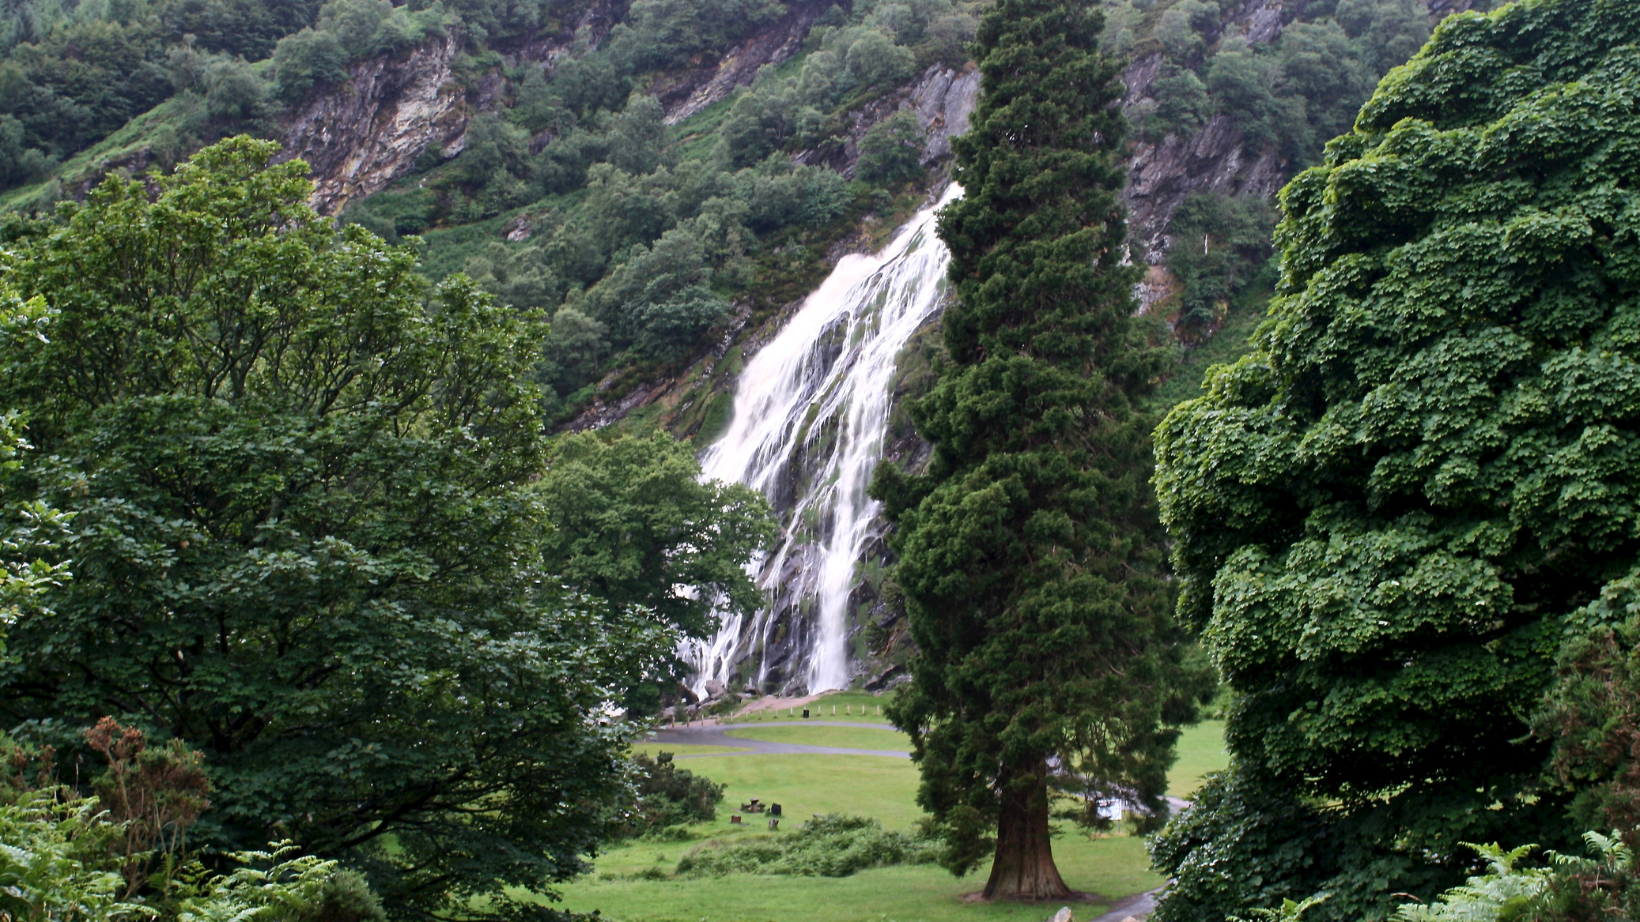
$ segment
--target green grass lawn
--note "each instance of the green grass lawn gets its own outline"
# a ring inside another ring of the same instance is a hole
[[[1058,907],[963,902],[962,895],[982,889],[987,869],[958,880],[938,866],[874,868],[841,879],[742,875],[692,880],[591,879],[566,888],[563,908],[587,913],[596,908],[614,922],[792,922],[1041,922]],[[1161,886],[1162,878],[1149,870],[1142,840],[1131,837],[1092,839],[1069,833],[1055,842],[1056,861],[1066,881],[1073,887],[1115,899]],[[648,843],[628,849],[648,867],[672,868],[689,843]],[[1073,910],[1077,918],[1086,919],[1104,910],[1102,905],[1079,905]]]
[[[645,741],[634,746],[633,750],[634,754],[643,753],[653,758],[660,752],[666,752],[681,756],[695,756],[750,751],[745,747],[684,744],[664,744],[653,741]]]
[[[814,814],[840,812],[872,816],[891,829],[910,830],[923,815],[914,802],[919,775],[910,761],[866,756],[748,754],[689,759],[688,769],[728,786],[717,822],[692,827],[690,841],[642,841],[623,844],[597,857],[595,873],[564,888],[561,907],[584,913],[596,909],[614,922],[787,922],[1039,922],[1058,908],[965,902],[960,898],[983,887],[986,869],[959,880],[936,866],[884,867],[841,878],[734,875],[721,878],[662,880],[633,878],[640,872],[671,873],[686,850],[703,845],[768,834],[763,816],[751,815],[744,826],[730,825],[729,816],[752,797],[783,805],[783,835]],[[1057,862],[1069,885],[1113,900],[1160,886],[1163,879],[1149,869],[1142,840],[1127,836],[1091,838],[1069,827],[1053,846]],[[851,748],[890,748],[883,745],[855,746],[859,742],[905,739],[895,731],[864,727],[783,726],[737,728],[736,735],[819,745],[839,745],[835,740],[848,739]],[[1076,917],[1086,919],[1102,911],[1102,906],[1077,906]]]
[[[783,836],[814,814],[837,812],[872,816],[891,829],[910,830],[923,815],[914,802],[919,773],[910,761],[866,756],[728,754],[719,746],[667,746],[666,751],[702,756],[687,761],[687,769],[727,786],[717,821],[690,828],[688,841],[634,841],[617,846],[596,858],[596,872],[564,888],[561,908],[582,912],[597,910],[613,922],[1038,922],[1058,907],[966,902],[961,898],[982,888],[988,868],[959,880],[936,866],[905,866],[871,869],[845,878],[745,875],[698,879],[647,879],[638,875],[670,875],[685,852],[700,846],[768,835],[764,816],[748,815],[746,825],[731,825],[730,816],[751,797],[783,805]],[[1141,838],[1123,835],[1093,838],[1067,826],[1053,844],[1056,861],[1068,884],[1112,901],[1160,886],[1164,880],[1150,869]],[[875,727],[826,727],[802,724],[800,720],[738,726],[730,735],[803,744],[885,749],[905,747],[904,734]],[[1170,775],[1170,794],[1184,797],[1197,790],[1205,773],[1224,767],[1223,722],[1209,721],[1185,730],[1179,742],[1179,760]],[[827,721],[831,702],[850,706],[856,720],[877,722],[876,717],[859,715],[860,705],[882,700],[855,693],[841,693],[825,701]],[[1075,916],[1085,920],[1104,910],[1104,904],[1076,906]],[[653,753],[661,748],[650,742],[636,748]]]
[[[1189,798],[1201,785],[1205,774],[1227,768],[1228,760],[1223,741],[1224,721],[1204,721],[1196,726],[1184,728],[1177,746],[1178,759],[1170,771],[1168,794],[1176,797]]]
[[[727,731],[726,735],[735,738],[753,739],[792,744],[860,749],[910,751],[909,738],[903,733],[892,728],[863,725],[859,727],[806,726],[787,723],[762,726],[748,726]]]
[[[919,778],[915,766],[908,760],[864,756],[799,754],[795,755],[753,754],[692,759],[686,765],[690,771],[728,785],[716,827],[729,830],[729,814],[741,803],[755,797],[765,802],[780,802],[791,825],[816,814],[839,812],[875,817],[889,829],[909,829],[923,814],[914,801]]]

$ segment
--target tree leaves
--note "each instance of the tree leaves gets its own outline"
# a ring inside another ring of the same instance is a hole
[[[19,662],[0,674],[8,718],[88,724],[106,713],[203,750],[216,794],[198,829],[216,847],[260,844],[286,835],[365,872],[396,914],[468,916],[481,893],[494,916],[528,911],[499,895],[501,886],[541,887],[579,873],[600,839],[602,807],[619,793],[626,730],[594,719],[626,680],[626,661],[669,653],[674,635],[662,625],[595,615],[546,566],[547,509],[528,486],[546,458],[538,389],[528,381],[546,331],[538,317],[501,308],[463,279],[429,289],[413,272],[415,257],[352,227],[339,232],[308,209],[304,163],[268,166],[274,145],[238,138],[204,151],[151,194],[143,184],[108,180],[88,201],[21,242],[10,278],[50,309],[50,336],[19,340],[0,376],[0,400],[27,410],[42,459],[27,483],[77,519],[65,546],[77,578],[47,596],[54,614],[20,617],[11,636]]]
[[[1640,555],[1633,314],[1637,241],[1633,233],[1639,24],[1632,6],[1588,0],[1549,0],[1446,21],[1420,56],[1384,80],[1351,134],[1329,145],[1326,164],[1302,174],[1283,192],[1282,281],[1252,355],[1211,375],[1208,395],[1177,407],[1157,431],[1158,487],[1181,581],[1181,617],[1194,625],[1239,695],[1228,732],[1234,765],[1155,846],[1160,865],[1180,876],[1159,912],[1163,920],[1216,916],[1325,890],[1334,894],[1311,918],[1379,916],[1396,889],[1429,897],[1459,876],[1454,839],[1566,841],[1565,795],[1542,784],[1546,743],[1528,738],[1527,716],[1545,690],[1564,621]],[[1294,864],[1287,851],[1302,843],[1310,858]],[[1287,834],[1276,817],[1305,815]]]

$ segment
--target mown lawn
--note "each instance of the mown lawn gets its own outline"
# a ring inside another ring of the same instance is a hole
[[[731,826],[729,816],[751,797],[783,805],[783,835],[814,813],[844,812],[874,817],[891,829],[911,830],[923,814],[915,803],[918,772],[909,760],[865,756],[753,754],[695,758],[679,765],[729,786],[717,822],[692,828],[690,842],[640,841],[615,848],[596,859],[596,873],[565,888],[562,907],[584,913],[596,909],[615,922],[789,922],[982,922],[1044,919],[1057,908],[966,903],[960,898],[983,887],[985,870],[960,880],[936,866],[888,867],[861,872],[844,879],[743,875],[702,879],[652,880],[634,878],[637,873],[670,873],[686,850],[703,844],[768,834],[764,817],[751,815],[747,826]],[[1060,870],[1073,887],[1114,899],[1159,887],[1162,878],[1150,871],[1141,840],[1126,835],[1094,839],[1069,829],[1054,844]],[[746,728],[752,732],[791,731],[791,742],[818,742],[822,730],[892,739],[898,734],[876,728],[796,727]],[[1077,906],[1076,918],[1089,919],[1100,906]]]
[[[595,909],[616,922],[879,922],[1040,922],[1059,907],[965,902],[962,897],[983,888],[985,870],[959,880],[935,865],[871,869],[841,879],[743,875],[691,880],[610,880],[600,877],[568,887],[563,907],[584,913]],[[1097,839],[1068,834],[1056,842],[1054,855],[1069,885],[1113,899],[1159,887],[1163,878],[1150,871],[1141,839],[1126,836]],[[687,843],[648,843],[628,849],[649,866],[671,870]],[[1103,911],[1109,902],[1074,907],[1075,918],[1086,920]]]
[[[597,910],[613,922],[1005,922],[1037,922],[1050,916],[1058,906],[990,905],[962,899],[982,887],[988,868],[959,880],[937,866],[906,866],[872,869],[841,879],[737,874],[719,878],[668,879],[683,854],[692,848],[770,834],[764,816],[748,814],[746,825],[730,825],[729,816],[752,797],[783,805],[782,829],[773,835],[785,835],[813,814],[838,812],[872,816],[891,829],[911,830],[923,815],[915,802],[918,774],[910,760],[865,756],[819,755],[713,754],[724,747],[670,745],[666,750],[699,756],[679,765],[728,786],[717,822],[691,827],[688,841],[639,841],[618,846],[597,858],[595,873],[563,889],[561,908],[582,912]],[[1100,903],[1074,907],[1075,919],[1090,919],[1115,900],[1161,886],[1163,879],[1150,869],[1142,839],[1125,835],[1091,837],[1067,826],[1054,844],[1059,869],[1072,887],[1102,896]],[[874,726],[826,727],[803,723],[788,721],[761,721],[729,731],[734,736],[800,744],[885,749],[906,747],[904,734]],[[1179,744],[1180,759],[1170,776],[1170,794],[1187,797],[1198,788],[1205,773],[1225,767],[1222,722],[1207,722],[1185,730]],[[840,720],[846,703],[859,721],[880,722],[879,718],[859,714],[862,702],[837,695]],[[651,743],[639,748],[652,752],[660,748]],[[831,720],[829,697],[824,718]]]
[[[1204,721],[1199,724],[1184,729],[1178,743],[1178,759],[1169,774],[1169,795],[1189,799],[1201,785],[1207,773],[1224,769],[1229,763],[1224,747],[1224,721]]]
[[[907,735],[893,728],[864,725],[856,727],[784,725],[751,726],[729,730],[725,734],[732,738],[754,739],[780,743],[817,746],[878,750],[910,751],[910,742]]]

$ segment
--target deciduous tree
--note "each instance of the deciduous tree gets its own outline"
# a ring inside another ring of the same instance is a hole
[[[546,509],[528,486],[546,456],[537,389],[528,380],[546,331],[537,318],[501,308],[460,278],[431,289],[414,272],[415,256],[352,226],[339,231],[307,207],[306,163],[269,164],[276,145],[238,138],[206,150],[157,184],[111,179],[28,238],[6,259],[9,280],[48,309],[44,337],[14,337],[0,366],[0,405],[25,409],[37,451],[21,474],[76,522],[63,546],[76,578],[46,593],[50,616],[25,611],[11,628],[12,662],[0,672],[0,708],[9,720],[86,726],[106,714],[202,752],[215,793],[194,834],[219,847],[255,847],[286,836],[367,873],[397,916],[533,913],[504,896],[503,887],[545,888],[580,872],[599,839],[601,812],[620,789],[625,733],[596,719],[623,674],[611,664],[644,650],[671,650],[670,630],[584,612],[545,565]]]
[[[1158,430],[1157,489],[1173,539],[1182,620],[1197,630],[1237,696],[1227,732],[1233,762],[1154,846],[1159,866],[1177,879],[1157,912],[1164,922],[1221,918],[1328,891],[1306,918],[1380,919],[1404,891],[1426,900],[1470,871],[1462,842],[1527,842],[1577,852],[1564,792],[1543,777],[1550,746],[1528,733],[1570,617],[1632,574],[1640,552],[1640,166],[1640,5],[1603,0],[1527,0],[1492,14],[1449,18],[1418,57],[1383,81],[1350,132],[1328,145],[1325,164],[1299,175],[1282,194],[1282,281],[1251,355],[1210,375],[1205,395],[1176,409]]]

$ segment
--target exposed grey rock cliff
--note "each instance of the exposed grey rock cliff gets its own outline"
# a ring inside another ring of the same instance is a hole
[[[473,114],[500,106],[505,83],[498,73],[484,74],[468,89],[452,81],[451,67],[463,39],[453,31],[400,53],[353,62],[347,80],[325,87],[285,117],[282,159],[300,157],[309,163],[316,186],[312,202],[323,214],[339,214],[352,199],[370,195],[410,171],[425,151],[432,148],[448,158],[463,150],[467,123]],[[617,19],[617,3],[608,0],[593,4],[570,29],[539,35],[519,45],[504,57],[515,66],[534,63],[549,70],[573,47],[578,33],[594,48]]]
[[[1240,130],[1227,115],[1217,113],[1200,131],[1188,136],[1170,134],[1158,141],[1136,141],[1128,156],[1128,182],[1122,197],[1129,210],[1131,237],[1150,265],[1160,265],[1172,243],[1167,231],[1174,213],[1189,196],[1202,192],[1273,197],[1292,176],[1292,166],[1272,150],[1249,150]],[[1236,29],[1253,45],[1275,42],[1308,0],[1247,0],[1224,20],[1220,31]],[[1131,62],[1123,74],[1126,91],[1122,105],[1126,113],[1143,104],[1164,63],[1160,54],[1152,54]],[[1420,0],[1434,21],[1471,8],[1473,0]],[[1168,291],[1168,286],[1151,281],[1138,289],[1142,310]]]
[[[816,165],[824,163],[852,179],[858,158],[858,143],[871,128],[900,111],[909,111],[916,117],[925,134],[920,162],[925,166],[951,155],[950,139],[967,131],[970,117],[978,100],[981,79],[979,72],[971,67],[955,68],[937,63],[928,68],[915,82],[849,113],[847,130],[841,147],[828,152],[802,151],[794,156],[795,163]]]
[[[675,124],[729,95],[737,88],[750,85],[760,67],[783,63],[798,52],[814,23],[832,4],[833,0],[802,0],[792,4],[788,13],[778,21],[759,31],[736,48],[723,56],[711,67],[699,68],[675,75],[658,83],[652,90],[666,108],[665,124]]]
[[[1130,212],[1130,235],[1152,262],[1159,262],[1171,243],[1166,233],[1173,214],[1188,196],[1201,192],[1272,197],[1290,177],[1289,165],[1272,150],[1250,153],[1243,142],[1242,134],[1228,116],[1215,114],[1202,130],[1186,138],[1172,133],[1157,143],[1137,143],[1128,160],[1129,179],[1123,195]]]
[[[927,134],[921,161],[925,166],[951,154],[950,139],[968,132],[970,117],[978,100],[981,76],[977,70],[967,69],[962,70],[936,65],[926,72],[922,80],[912,91],[908,104]]]
[[[350,199],[375,193],[411,169],[428,146],[443,148],[448,155],[459,151],[469,112],[464,92],[450,81],[452,62],[460,47],[460,36],[450,33],[398,54],[361,60],[351,65],[349,79],[316,95],[295,111],[285,124],[283,158],[301,157],[310,165],[315,183],[313,205],[324,214],[338,214]]]

